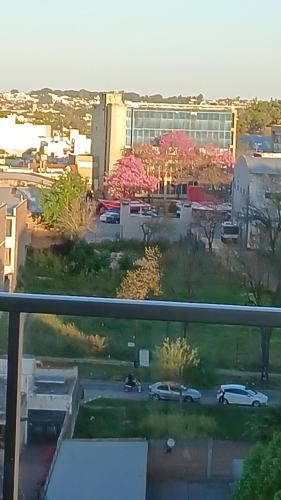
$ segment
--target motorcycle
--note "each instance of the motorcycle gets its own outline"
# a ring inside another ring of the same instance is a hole
[[[141,393],[142,391],[142,387],[141,383],[137,381],[134,385],[129,384],[125,382],[123,388],[125,393],[126,392],[136,392]]]

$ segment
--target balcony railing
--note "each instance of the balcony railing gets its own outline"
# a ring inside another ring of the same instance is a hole
[[[135,301],[101,298],[69,296],[18,294],[0,293],[0,310],[9,313],[8,359],[5,447],[3,490],[3,500],[18,500],[20,409],[21,383],[20,384],[23,337],[22,316],[27,313],[44,313],[48,314],[110,318],[169,321],[170,322],[240,325],[263,327],[281,327],[281,309],[277,308],[256,307],[195,303],[187,303],[156,301]]]

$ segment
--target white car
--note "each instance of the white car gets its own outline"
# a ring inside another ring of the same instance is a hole
[[[264,406],[268,406],[268,396],[260,392],[255,391],[251,388],[247,388],[245,385],[233,384],[225,384],[227,385],[222,385],[217,393],[217,398],[218,402],[225,405],[229,404],[246,405],[255,407]]]
[[[109,210],[100,215],[100,222],[107,223],[111,223],[116,224],[120,223],[120,212],[115,211],[117,212],[111,211]]]

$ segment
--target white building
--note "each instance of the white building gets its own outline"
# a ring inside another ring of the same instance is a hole
[[[274,194],[281,193],[281,157],[265,157],[241,156],[237,161],[234,170],[232,193],[232,213],[234,221],[241,224],[241,229],[247,232],[247,245],[252,246],[252,241],[257,233],[256,225],[250,221],[249,214],[253,208],[261,211],[273,209],[271,199]]]
[[[16,123],[17,115],[11,115],[6,118],[0,118],[0,148],[11,154],[21,155],[25,151],[31,148],[39,149],[42,139],[51,137],[51,125],[36,125],[29,123]]]

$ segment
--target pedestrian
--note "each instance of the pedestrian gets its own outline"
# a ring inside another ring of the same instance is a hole
[[[219,400],[220,403],[223,404],[225,399],[225,390],[223,389],[221,389],[221,394]]]

